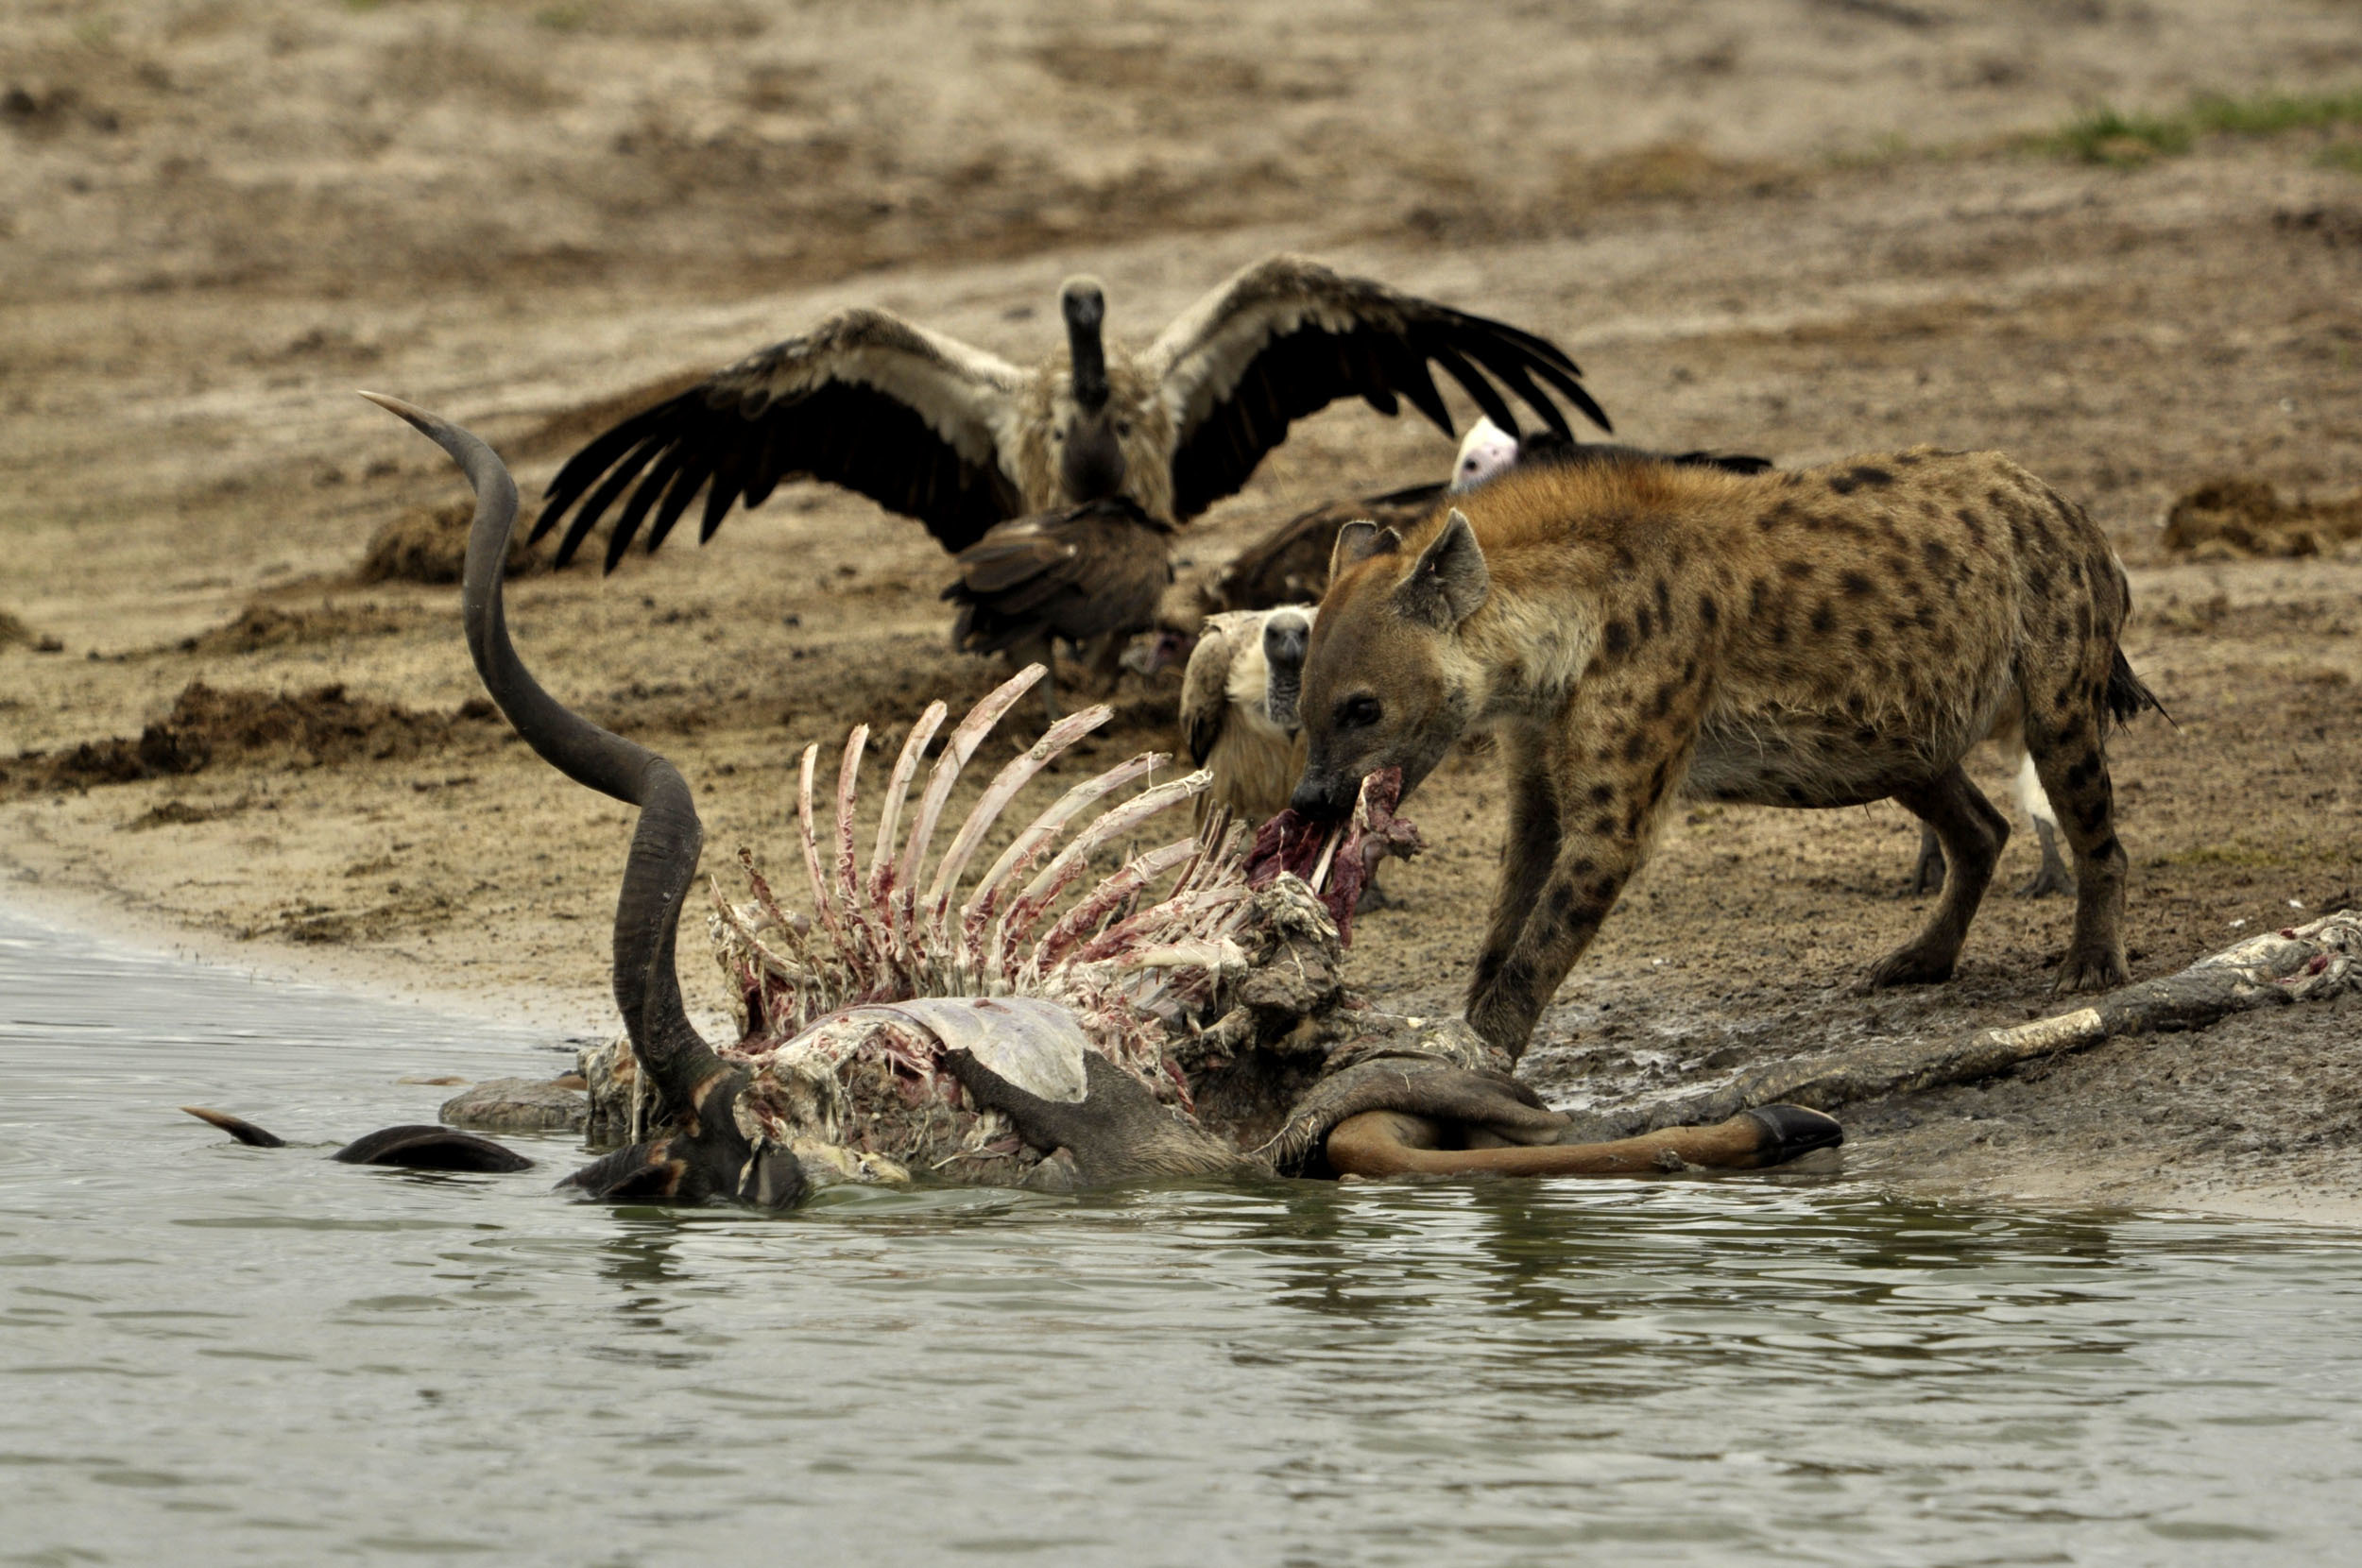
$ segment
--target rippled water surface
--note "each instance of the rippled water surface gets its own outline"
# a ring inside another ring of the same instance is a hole
[[[846,1196],[786,1218],[573,1205],[547,1191],[574,1155],[567,1140],[515,1140],[545,1164],[517,1177],[420,1176],[327,1164],[330,1148],[378,1124],[429,1118],[441,1090],[394,1084],[402,1074],[531,1072],[560,1062],[527,1037],[134,955],[16,921],[0,929],[0,1561],[334,1563],[480,1559],[575,1563],[903,1563],[953,1558],[1082,1563],[1705,1562],[1963,1563],[2351,1561],[2362,1505],[2362,1236],[2254,1224],[2018,1212],[1904,1201],[1844,1181],[1174,1188],[1074,1200],[954,1192]],[[244,1113],[300,1146],[249,1150],[172,1110],[190,1101]]]

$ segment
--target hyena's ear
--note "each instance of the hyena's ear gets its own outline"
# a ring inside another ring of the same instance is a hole
[[[1464,515],[1456,508],[1450,512],[1445,529],[1427,549],[1396,590],[1396,601],[1407,617],[1439,630],[1450,630],[1481,607],[1489,594],[1489,570],[1480,545]]]
[[[1400,548],[1401,537],[1393,527],[1381,529],[1368,520],[1357,520],[1344,524],[1335,540],[1327,578],[1332,585],[1348,567],[1374,555],[1394,554]]]

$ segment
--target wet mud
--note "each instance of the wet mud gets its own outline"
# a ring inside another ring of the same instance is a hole
[[[272,964],[591,1027],[606,1014],[606,934],[628,814],[557,779],[483,712],[436,553],[459,497],[448,467],[351,392],[393,391],[482,430],[515,466],[529,501],[573,446],[622,413],[843,304],[875,302],[1021,362],[1056,345],[1052,291],[1075,270],[1105,280],[1117,335],[1144,338],[1226,272],[1283,246],[1549,333],[1568,347],[1626,440],[1812,462],[1922,442],[2005,450],[2092,510],[2131,570],[2131,661],[2168,707],[2112,741],[2137,980],[2357,897],[2362,865],[2362,542],[2311,521],[2312,554],[2167,539],[2174,502],[2223,475],[2312,503],[2362,491],[2362,184],[2325,156],[2336,133],[2217,138],[2127,167],[2058,158],[2037,140],[2094,99],[2173,103],[2193,84],[2328,92],[2362,71],[2348,18],[2297,7],[1928,9],[1926,26],[1832,5],[1772,12],[1729,0],[1654,17],[1221,5],[1187,23],[1077,17],[1062,8],[481,6],[194,8],[138,0],[92,19],[39,7],[0,18],[0,460],[11,570],[0,605],[0,895]],[[887,755],[929,699],[965,707],[1002,673],[948,647],[950,563],[917,526],[839,492],[791,485],[698,546],[511,581],[510,611],[529,660],[569,703],[672,756],[697,788],[713,871],[742,846],[784,864],[795,758],[864,722]],[[1823,813],[1686,809],[1546,1017],[1526,1073],[1554,1098],[1604,1103],[1823,1048],[1964,1034],[2045,1014],[2071,907],[1990,895],[1949,986],[1863,996],[1861,973],[1919,924],[1910,818],[1886,806]],[[2351,1116],[2362,1032],[2336,1006],[2116,1042],[1978,1087],[1932,1090],[1859,1111],[1853,1167],[2001,1193],[2310,1211],[2362,1202]],[[1453,759],[1406,806],[1429,848],[1387,878],[1399,905],[1359,921],[1347,980],[1395,1012],[1454,1010],[1492,889],[1503,801],[1495,760],[1479,746]],[[1356,404],[1302,422],[1247,486],[1180,537],[1184,591],[1275,522],[1322,502],[1441,478],[1450,443]],[[1123,676],[1111,723],[1036,787],[1058,789],[1142,747],[1170,748],[1174,685]],[[728,1004],[700,932],[685,933],[683,982],[709,1015]],[[2021,821],[1994,881],[2011,888],[2036,862]],[[2007,810],[2002,765],[1978,758],[1971,774]],[[408,543],[362,574],[385,530]]]

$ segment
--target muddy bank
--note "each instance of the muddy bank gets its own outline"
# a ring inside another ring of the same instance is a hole
[[[529,495],[606,419],[843,303],[879,302],[1022,363],[1053,347],[1051,292],[1072,270],[1105,279],[1117,334],[1144,337],[1225,272],[1282,245],[1550,333],[1570,348],[1626,439],[1812,460],[1921,442],[2007,450],[2093,510],[2133,569],[2130,656],[2178,722],[2144,721],[2114,743],[2136,979],[2169,973],[2239,937],[2353,898],[2362,882],[2362,543],[2310,522],[2311,555],[2171,551],[2162,529],[2174,500],[2222,475],[2317,503],[2362,489],[2362,180],[2334,162],[2349,129],[2201,138],[2187,154],[2088,163],[2032,145],[2097,97],[2170,106],[2189,90],[2326,92],[2362,74],[2349,19],[2332,8],[1695,7],[1671,16],[1224,7],[1187,26],[1079,16],[1061,7],[645,10],[627,6],[196,9],[144,0],[92,16],[43,8],[0,20],[0,461],[12,569],[0,605],[0,897],[120,923],[272,973],[317,975],[589,1032],[606,1017],[606,933],[627,814],[559,780],[477,712],[452,588],[433,583],[458,485],[443,459],[350,394],[368,384],[433,405],[501,443]],[[510,584],[525,655],[570,703],[673,756],[698,788],[714,871],[742,844],[781,861],[795,757],[866,721],[887,752],[929,698],[965,706],[999,675],[946,647],[948,562],[916,526],[840,493],[792,485],[699,547]],[[1882,807],[1831,813],[1686,810],[1546,1018],[1530,1074],[1569,1099],[1659,1091],[1801,1051],[2018,1024],[2045,1011],[2068,906],[1992,896],[1951,986],[1863,997],[1851,985],[1926,909],[1903,894],[1916,829]],[[1943,1089],[1862,1113],[1854,1168],[2053,1198],[2269,1206],[2354,1196],[2354,1029],[2327,1013],[2124,1042],[1979,1089]],[[1361,924],[1352,981],[1398,1011],[1451,1009],[1489,896],[1502,801],[1488,757],[1456,758],[1411,804],[1431,850],[1390,876],[1406,903]],[[1355,405],[1314,418],[1181,541],[1186,571],[1209,570],[1269,523],[1317,502],[1440,476],[1450,443]],[[1171,743],[1172,688],[1127,678],[1071,771]],[[727,1000],[693,931],[683,980],[710,1013]],[[1995,886],[2023,881],[2035,851],[2021,823]],[[393,527],[383,581],[363,580],[371,538]]]

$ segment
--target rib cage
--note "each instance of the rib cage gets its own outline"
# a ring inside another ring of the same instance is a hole
[[[1067,716],[1001,768],[931,867],[930,858],[948,801],[964,769],[1010,707],[1046,673],[1034,664],[980,700],[947,737],[898,852],[895,842],[924,752],[949,713],[939,701],[920,715],[889,775],[866,875],[856,862],[856,788],[870,732],[865,724],[850,732],[838,770],[833,833],[826,855],[814,799],[820,747],[804,751],[796,793],[798,843],[813,913],[791,912],[745,850],[740,853],[752,898],[737,905],[712,882],[714,951],[744,1007],[740,1055],[766,1054],[842,1009],[917,997],[1027,996],[1056,1002],[1072,1011],[1096,1048],[1171,1100],[1188,1104],[1186,1082],[1164,1049],[1186,1013],[1207,1002],[1224,972],[1245,962],[1234,936],[1252,908],[1243,871],[1245,830],[1224,823],[1139,854],[1090,883],[1091,856],[1204,792],[1211,776],[1203,771],[1117,798],[1171,758],[1144,753],[1073,786],[1031,820],[961,896],[961,882],[986,837],[1028,782],[1113,713],[1104,704]],[[1171,888],[1144,909],[1137,902],[1177,870]]]

